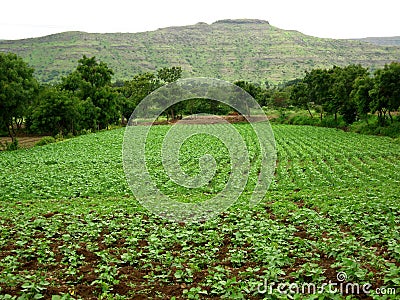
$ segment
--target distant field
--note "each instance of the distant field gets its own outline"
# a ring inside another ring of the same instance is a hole
[[[286,299],[287,295],[280,293],[277,287],[281,282],[286,293],[312,299],[313,290],[301,291],[302,284],[314,284],[322,299],[344,299],[347,294],[342,295],[338,292],[340,284],[359,284],[360,292],[348,290],[351,298],[378,298],[377,294],[389,293],[388,298],[396,299],[400,292],[400,144],[389,138],[360,135],[327,128],[277,125],[273,127],[277,145],[278,159],[274,180],[262,202],[256,207],[248,208],[249,192],[257,174],[257,158],[253,162],[247,187],[237,203],[216,218],[199,224],[170,223],[153,215],[140,206],[134,198],[125,180],[121,155],[124,129],[100,132],[41,147],[0,153],[0,299],[7,299],[6,294],[14,296],[24,295],[25,299],[43,296],[47,299],[81,298],[86,299],[201,299],[205,298],[250,299]],[[230,167],[226,149],[213,139],[194,137],[182,147],[182,169],[196,174],[198,166],[196,158],[204,153],[204,145],[217,160],[217,176],[206,186],[194,191],[179,188],[170,181],[163,170],[159,154],[162,138],[171,126],[153,126],[150,137],[152,147],[148,151],[148,165],[152,176],[162,190],[180,201],[201,201],[219,192],[229,176]],[[255,139],[248,124],[233,124],[248,144],[250,158],[257,157]],[[328,283],[337,284],[337,294],[330,293]],[[289,289],[288,283],[296,284],[301,290]],[[361,289],[369,284],[367,294]]]

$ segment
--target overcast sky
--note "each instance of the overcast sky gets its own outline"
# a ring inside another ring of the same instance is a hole
[[[306,34],[320,37],[339,38],[357,38],[375,36],[400,36],[400,0],[381,0],[377,1],[363,0],[273,0],[239,0],[205,0],[199,1],[167,0],[163,1],[141,0],[86,1],[82,0],[3,0],[1,4],[0,23],[0,39],[17,39],[41,36],[64,31],[74,30],[90,32],[136,32],[153,30],[164,27],[194,24],[198,22],[204,22],[211,23],[217,20],[231,18],[250,18],[268,20],[270,24],[280,28],[297,30]]]

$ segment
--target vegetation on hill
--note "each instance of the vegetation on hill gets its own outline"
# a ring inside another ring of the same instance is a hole
[[[36,69],[35,74],[40,81],[45,82],[58,81],[72,71],[77,61],[84,55],[88,57],[96,56],[100,60],[104,62],[114,71],[116,80],[128,80],[135,74],[145,72],[155,72],[160,68],[172,66],[181,66],[183,71],[182,77],[204,76],[218,78],[230,81],[247,80],[258,83],[263,82],[267,79],[272,83],[278,83],[295,79],[303,76],[305,70],[316,68],[328,68],[334,65],[343,66],[350,64],[359,64],[374,70],[400,58],[400,47],[379,46],[361,41],[325,39],[308,36],[296,31],[281,30],[262,20],[221,20],[212,24],[200,23],[189,26],[163,28],[155,31],[136,33],[116,33],[100,34],[80,32],[66,32],[38,38],[13,41],[0,41],[0,52],[15,52]]]

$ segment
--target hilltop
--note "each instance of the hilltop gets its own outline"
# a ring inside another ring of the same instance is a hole
[[[56,81],[73,70],[82,55],[95,56],[109,65],[115,72],[114,80],[121,79],[128,79],[138,72],[151,71],[167,66],[182,66],[185,76],[207,76],[230,80],[249,80],[257,82],[268,81],[276,83],[304,76],[304,70],[321,67],[341,66],[353,63],[369,67],[373,70],[387,63],[398,60],[400,56],[400,46],[377,45],[365,40],[341,40],[317,38],[303,34],[297,31],[285,30],[273,26],[266,21],[241,19],[239,20],[221,20],[210,24],[202,23],[186,26],[162,28],[154,31],[135,33],[105,33],[67,32],[36,38],[12,41],[0,41],[0,51],[10,51],[19,54],[35,68],[37,77],[44,82]]]

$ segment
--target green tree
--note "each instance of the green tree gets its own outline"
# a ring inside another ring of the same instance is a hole
[[[311,119],[313,116],[310,107],[310,101],[309,96],[308,85],[302,81],[297,83],[292,87],[292,89],[290,94],[290,98],[292,101],[293,105],[302,108],[306,109],[310,115]]]
[[[258,85],[255,84],[251,82],[241,80],[239,81],[234,82],[235,85],[241,88],[251,95],[255,100],[259,99],[262,92],[262,88]]]
[[[352,100],[351,94],[354,88],[355,83],[358,78],[368,76],[368,70],[360,65],[350,65],[342,68],[338,67],[333,67],[332,78],[332,83],[331,90],[332,98],[330,102],[330,107],[335,116],[335,120],[337,120],[337,113],[339,112],[343,117],[346,123],[351,124],[356,120],[357,114],[357,106],[356,102]]]
[[[82,101],[85,108],[83,112],[85,121],[85,127],[96,129],[101,129],[105,128],[110,124],[117,122],[119,118],[119,108],[118,97],[117,95],[111,86],[111,79],[114,72],[103,62],[98,62],[95,57],[88,58],[84,55],[82,59],[79,60],[76,70],[66,77],[62,78],[61,88],[72,92]]]
[[[281,98],[271,89],[263,88],[261,85],[253,83],[248,81],[241,80],[239,81],[234,82],[234,84],[242,89],[252,96],[258,103],[261,106],[265,106],[270,105],[274,106],[275,102],[282,104],[281,103],[282,98]],[[265,84],[269,83],[266,80]],[[250,111],[248,111],[248,116],[250,113]],[[276,97],[273,96],[275,95]]]
[[[182,71],[181,67],[166,67],[157,71],[157,77],[161,82],[166,84],[174,82],[181,78],[182,74]],[[167,118],[176,119],[180,113],[180,117],[182,117],[182,115],[186,107],[187,103],[179,102],[174,105],[170,106],[165,112],[167,116]]]
[[[182,77],[182,68],[180,67],[174,67],[176,66],[168,68],[169,67],[165,67],[157,71],[157,77],[162,81],[166,83],[171,83],[176,81]]]
[[[286,108],[289,106],[290,94],[289,90],[286,88],[279,88],[281,89],[274,90],[270,99],[270,104],[271,106],[279,109]]]
[[[80,129],[81,121],[81,104],[79,99],[70,92],[53,87],[45,87],[40,91],[38,103],[32,108],[30,129],[40,133],[49,133],[54,135],[58,133],[64,134],[69,132],[73,133]]]
[[[373,80],[374,79],[367,75],[362,77],[357,78],[354,83],[354,87],[351,93],[350,97],[352,102],[356,103],[358,116],[359,115],[364,118],[368,124],[368,114],[371,110],[372,96],[371,98],[370,92],[373,88]]]
[[[137,105],[148,95],[159,87],[161,86],[160,80],[153,73],[148,72],[135,75],[131,80],[125,81],[123,87],[121,87],[120,91],[123,96],[121,107],[121,111],[123,118],[128,119],[133,112]]]
[[[373,100],[371,104],[371,108],[373,112],[378,111],[378,115],[379,119],[381,125],[384,125],[387,112],[392,122],[393,122],[393,118],[391,112],[397,110],[400,106],[400,63],[396,62],[393,62],[382,69],[378,69],[375,73],[374,80],[374,88],[369,92]]]
[[[329,108],[327,109],[331,111],[329,103],[332,98],[331,90],[332,82],[332,75],[331,77],[332,70],[322,69],[313,69],[312,71],[306,72],[306,76],[303,80],[307,87],[307,91],[308,97],[310,102],[314,102],[314,104],[318,105],[322,108],[320,115],[321,120],[322,120],[324,109]]]
[[[38,91],[38,84],[36,80],[33,76],[34,69],[29,67],[22,59],[15,54],[11,53],[0,53],[0,126],[8,131],[13,143],[15,142],[16,133],[15,129],[19,127],[20,128],[26,114],[28,106],[36,96]]]

